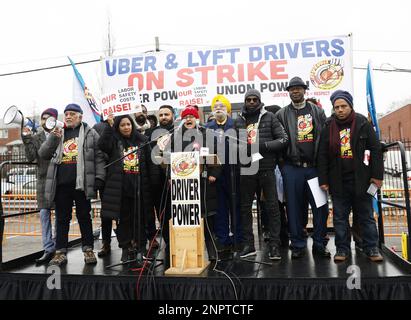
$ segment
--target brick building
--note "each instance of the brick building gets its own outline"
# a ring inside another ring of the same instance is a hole
[[[21,136],[21,131],[19,126],[15,124],[11,125],[5,125],[2,118],[0,121],[0,155],[11,154],[22,153],[24,148],[22,143]]]
[[[406,141],[411,141],[411,104],[409,104],[388,114],[379,119],[379,124],[381,135],[382,140],[391,141],[399,141],[397,140]]]

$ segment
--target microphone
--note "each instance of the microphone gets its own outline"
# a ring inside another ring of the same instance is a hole
[[[176,130],[178,131],[179,130],[182,128],[186,121],[186,119],[182,119],[178,126]]]

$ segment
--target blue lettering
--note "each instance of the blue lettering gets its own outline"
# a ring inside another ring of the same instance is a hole
[[[147,56],[145,60],[145,71],[149,71],[150,68],[152,71],[156,71],[155,62],[156,64],[156,57],[154,56]]]
[[[113,76],[117,73],[116,72],[117,59],[113,59],[112,61],[108,60],[106,60],[106,72],[108,76]],[[112,62],[112,67],[113,67],[111,71],[110,68],[110,62]]]
[[[315,57],[315,53],[313,51],[313,44],[315,44],[311,41],[309,42],[305,42],[301,43],[302,51],[302,56],[305,57]]]
[[[130,60],[125,58],[121,58],[123,59],[119,59],[118,70],[118,74],[125,74],[130,72]]]
[[[286,45],[287,51],[291,59],[292,58],[297,58],[299,46],[299,43],[294,43],[293,48],[290,43],[286,43]]]
[[[339,39],[335,39],[331,41],[331,45],[335,50],[331,50],[332,55],[336,56],[337,57],[343,56],[345,52],[343,47],[341,46],[344,44],[343,40]]]
[[[222,59],[223,57],[223,52],[224,54],[225,50],[213,50],[213,65],[217,65],[218,64],[218,60]]]
[[[260,47],[250,47],[249,50],[249,61],[251,62],[256,61],[260,61],[262,58],[262,51]]]
[[[227,52],[231,53],[230,54],[230,63],[233,63],[231,64],[235,63],[236,59],[235,58],[235,54],[236,52],[240,52],[240,49],[238,48],[235,48],[231,49],[227,49]]]
[[[320,40],[316,42],[316,46],[317,54],[318,57],[322,57],[324,53],[325,56],[329,56],[331,55],[329,51],[329,42],[325,40]]]
[[[276,53],[277,51],[277,47],[274,45],[269,45],[264,47],[265,59],[266,60],[270,60],[270,56],[272,59],[273,60],[277,60],[278,58]]]
[[[131,72],[134,73],[140,73],[144,70],[141,67],[141,62],[143,59],[143,57],[135,57],[133,58],[132,59],[131,68]]]
[[[198,63],[194,63],[193,60],[192,52],[189,52],[188,55],[188,67],[196,67],[200,65]]]
[[[211,50],[206,50],[203,54],[203,51],[198,51],[198,56],[200,57],[201,65],[202,66],[208,65],[207,64],[207,59],[211,52]]]

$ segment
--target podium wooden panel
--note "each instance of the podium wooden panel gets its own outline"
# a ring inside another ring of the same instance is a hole
[[[165,271],[165,275],[199,275],[206,269],[209,264],[209,261],[205,259],[204,223],[203,218],[200,218],[200,226],[178,227],[173,226],[171,218],[169,222],[170,236],[170,268]]]

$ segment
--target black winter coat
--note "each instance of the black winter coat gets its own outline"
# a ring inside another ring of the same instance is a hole
[[[120,213],[122,198],[122,188],[124,172],[123,173],[122,161],[118,161],[107,168],[107,172],[103,196],[101,216],[106,218],[117,219],[120,217]],[[152,182],[155,183],[158,178],[158,168],[152,164],[151,157],[151,148],[147,142],[148,138],[134,130],[137,140],[137,146],[142,146],[139,153],[139,160],[141,184],[142,207],[145,215],[149,214],[152,207],[152,199],[151,195],[152,189]],[[106,126],[98,143],[100,149],[109,156],[109,163],[123,156],[124,147],[119,134],[114,131],[112,127]]]
[[[207,173],[207,179],[201,177],[201,185],[200,189],[201,191],[202,217],[206,212],[206,215],[211,215],[215,214],[218,206],[217,187],[216,182],[212,183],[208,181],[208,176],[213,176],[218,179],[221,173],[221,166],[214,166],[206,165]],[[187,150],[188,146],[195,141],[199,143],[201,146],[209,148],[209,154],[216,154],[216,144],[213,145],[207,144],[206,133],[207,129],[201,128],[197,131],[194,129],[190,130],[193,134],[190,141],[182,141],[181,144],[177,143],[170,143],[171,148],[167,151],[174,152],[191,151],[193,150]],[[204,192],[206,192],[206,203],[203,202],[204,196]],[[177,149],[179,144],[183,149]],[[183,133],[187,130],[183,128]],[[206,190],[204,190],[204,185],[205,183]],[[210,134],[214,134],[211,131]],[[179,137],[183,137],[181,134]]]
[[[381,145],[372,126],[364,116],[360,114],[356,114],[356,122],[351,146],[353,154],[354,164],[355,190],[357,195],[365,194],[369,186],[371,178],[382,180],[384,169]],[[336,195],[342,194],[343,190],[342,163],[341,158],[330,154],[329,148],[330,134],[330,127],[331,117],[328,118],[324,128],[321,133],[319,152],[317,162],[319,174],[319,181],[320,185],[329,184],[329,189],[331,194]],[[368,166],[363,162],[365,149],[370,151],[370,158]]]
[[[300,154],[298,150],[297,143],[297,110],[290,103],[289,105],[281,109],[275,114],[278,119],[285,129],[289,137],[289,142],[287,147],[284,151],[282,157],[285,162],[290,162],[296,166],[300,161]],[[319,138],[321,134],[322,129],[326,120],[326,117],[323,109],[320,108],[309,102],[306,102],[306,106],[308,106],[311,110],[311,114],[313,115],[314,129],[315,144],[314,149],[314,162],[316,162],[318,154],[319,142]]]
[[[267,150],[260,152],[264,158],[259,161],[259,171],[266,170],[274,170],[277,163],[277,154],[288,145],[288,136],[281,124],[273,113],[269,112],[262,107],[260,112],[262,113],[258,130],[258,140],[260,145],[265,143]],[[243,111],[235,121],[235,128],[237,131],[241,129],[245,130],[247,126],[244,114],[244,106]],[[241,147],[245,145],[240,143],[239,148],[239,152],[245,152],[244,148]]]

